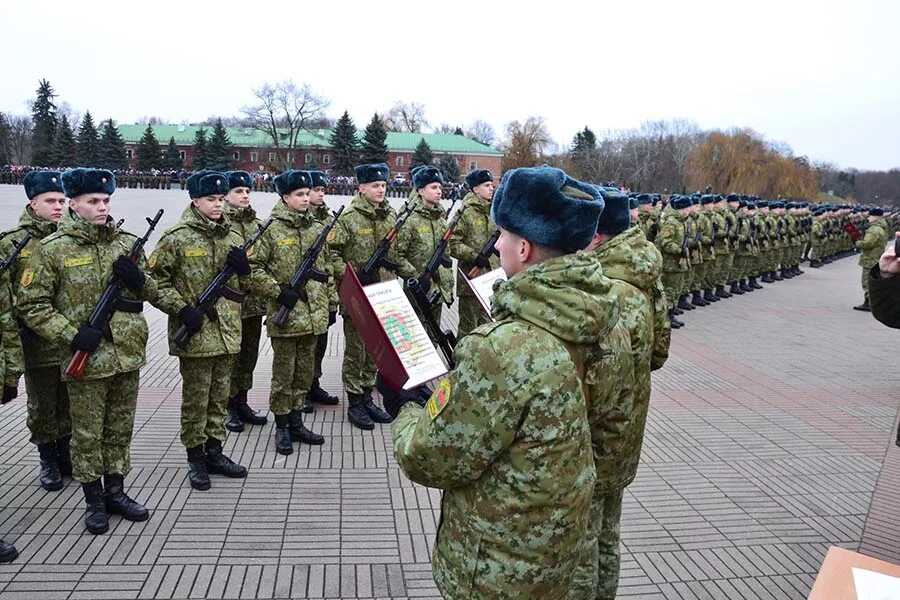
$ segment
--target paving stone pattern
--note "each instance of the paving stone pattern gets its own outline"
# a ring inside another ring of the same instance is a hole
[[[849,258],[797,278],[684,315],[688,326],[674,333],[670,363],[656,375],[639,476],[624,495],[621,598],[805,599],[829,545],[837,545],[900,563],[900,525],[896,516],[900,486],[900,449],[893,445],[899,375],[892,370],[898,333],[881,326],[870,315],[849,310],[859,300],[857,259]],[[113,516],[109,534],[97,537],[83,532],[81,490],[71,481],[60,493],[45,493],[36,482],[38,458],[25,427],[24,383],[18,399],[0,409],[0,536],[15,543],[22,555],[15,563],[0,566],[1,598],[437,598],[430,570],[430,556],[439,517],[440,492],[409,483],[393,459],[388,425],[367,433],[351,428],[344,418],[345,406],[318,409],[306,423],[328,439],[322,447],[303,446],[288,458],[274,453],[271,423],[228,436],[225,451],[251,469],[247,480],[213,479],[212,491],[194,492],[186,482],[185,453],[178,439],[180,388],[176,361],[167,355],[163,314],[150,308],[151,339],[139,397],[128,489],[154,511],[149,522],[133,524]],[[180,192],[123,190],[113,200],[135,230],[148,206],[164,206],[172,223],[186,202]],[[341,328],[333,327],[322,385],[340,391]],[[265,343],[250,404],[265,409],[271,372],[271,348]],[[18,217],[20,189],[0,185],[0,226],[7,227]],[[272,195],[256,194],[256,203],[266,209],[275,201]],[[455,311],[450,310],[446,324],[455,326]]]

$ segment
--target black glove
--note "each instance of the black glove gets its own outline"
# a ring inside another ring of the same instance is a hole
[[[94,352],[100,345],[102,338],[102,331],[84,324],[78,331],[71,343],[71,347],[73,351],[79,351]]]
[[[481,269],[490,269],[491,265],[490,262],[489,257],[486,257],[479,253],[474,260],[473,264]]]
[[[280,304],[288,309],[293,309],[301,297],[296,291],[289,287],[284,287],[278,296],[277,300]]]
[[[337,315],[336,311],[330,311],[328,317],[328,328],[336,323],[336,315]]]
[[[120,256],[114,261],[112,269],[115,276],[130,290],[135,293],[140,293],[143,289],[145,284],[146,278],[144,274],[132,260],[125,256]]]
[[[243,248],[237,247],[232,247],[227,256],[226,264],[233,269],[238,276],[245,277],[251,274],[251,270],[246,252]]]
[[[2,398],[0,398],[0,404],[5,404],[9,402],[13,399],[17,397],[18,392],[18,388],[15,386],[4,386],[3,391]]]
[[[181,309],[178,316],[181,322],[191,334],[195,334],[201,330],[203,322],[203,313],[198,309],[189,305],[187,305]]]
[[[367,286],[379,282],[377,271],[376,271],[368,275],[362,272],[358,273],[358,278],[362,286]]]

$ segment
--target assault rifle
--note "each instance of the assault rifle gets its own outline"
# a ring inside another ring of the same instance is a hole
[[[246,293],[234,289],[227,285],[228,280],[235,275],[235,271],[226,263],[201,293],[196,303],[196,308],[203,312],[210,321],[217,321],[218,315],[215,306],[219,299],[223,297],[238,303],[242,302],[246,296]],[[185,349],[194,334],[189,331],[183,323],[176,331],[172,338],[172,342],[181,349]],[[247,239],[241,247],[245,251],[253,246],[272,223],[272,218],[268,218],[259,228],[255,235]]]
[[[132,300],[119,297],[123,285],[114,274],[90,315],[87,322],[88,326],[102,331],[107,340],[112,341],[112,333],[110,329],[110,321],[115,311],[120,310],[124,312],[140,312],[142,308],[142,302],[138,300]],[[129,260],[136,263],[140,258],[146,243],[162,217],[164,210],[160,209],[152,219],[147,216],[148,229],[144,236],[135,240],[127,256]],[[85,350],[77,350],[65,370],[65,374],[80,380],[84,376],[91,353]],[[123,222],[119,221],[117,227]]]
[[[487,259],[496,253],[495,246],[500,236],[500,231],[498,228],[492,235],[477,256],[483,259]],[[470,279],[477,277],[480,273],[480,268],[477,266],[473,266],[466,276]]]
[[[463,212],[464,208],[454,215],[447,227],[442,237],[425,266],[424,271],[420,277],[419,282],[424,281],[440,283],[440,277],[439,268],[442,266],[448,268],[452,267],[452,260],[446,253],[449,242]],[[440,298],[440,293],[438,289],[432,289],[428,295],[428,299],[431,306],[436,306]]]
[[[14,247],[12,252],[9,257],[8,257],[0,263],[0,277],[16,263],[21,252],[33,237],[33,233],[27,230],[22,238]]]
[[[333,218],[320,233],[313,244],[308,248],[298,268],[287,286],[305,298],[306,294],[305,288],[307,283],[310,279],[323,284],[328,283],[328,274],[315,268],[315,263],[324,247],[327,237],[333,228],[344,209],[343,205],[333,216]],[[273,324],[279,327],[284,327],[291,309],[282,305],[272,320]]]
[[[709,245],[709,253],[711,257],[715,257],[715,249],[714,249],[717,237],[719,226],[717,222],[711,219],[711,226],[712,232],[711,237],[711,241]]]
[[[691,233],[690,221],[688,218],[685,222],[684,235],[683,240],[681,246],[681,256],[686,259],[690,259],[689,252],[688,243]]]
[[[414,210],[415,206],[414,202],[408,202],[390,229],[385,235],[376,247],[373,253],[365,265],[357,274],[360,279],[370,279],[377,271],[382,266],[392,271],[396,270],[398,267],[397,263],[388,259],[387,254],[399,233],[400,230]]]
[[[419,314],[422,318],[423,324],[430,338],[438,347],[443,356],[448,367],[452,370],[456,366],[453,357],[453,352],[456,342],[456,337],[451,331],[441,330],[440,325],[434,315],[432,306],[427,293],[417,278],[408,278],[407,287]]]
[[[450,205],[445,214],[445,218],[449,218],[450,215],[456,203],[460,198],[460,186],[454,185],[451,189],[451,193],[449,198],[451,201]]]

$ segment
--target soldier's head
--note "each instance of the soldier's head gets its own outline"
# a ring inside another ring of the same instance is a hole
[[[202,170],[192,174],[186,182],[192,204],[199,213],[210,220],[217,221],[222,217],[226,196],[229,190],[228,177],[224,173],[206,170]]]
[[[653,207],[653,199],[652,195],[643,193],[636,196],[638,207],[638,211],[648,213],[652,211]]]
[[[323,205],[326,191],[327,181],[327,176],[322,170],[311,170],[306,172],[309,174],[311,185],[310,192],[309,194],[310,204],[317,207]]]
[[[281,199],[290,210],[297,212],[302,212],[307,211],[310,203],[310,192],[312,185],[312,180],[309,172],[298,170],[289,170],[277,176],[274,181],[276,193],[280,195]]]
[[[710,194],[706,194],[701,197],[700,202],[701,210],[704,212],[712,212],[715,208],[715,203],[718,198],[714,195]]]
[[[726,197],[727,205],[733,210],[738,209],[741,204],[741,200],[739,195],[735,193],[731,193]]]
[[[440,202],[442,195],[443,178],[441,172],[436,167],[428,165],[417,169],[413,173],[413,186],[423,201],[431,205],[435,205]]]
[[[374,164],[365,164],[357,166],[355,170],[358,184],[358,191],[366,200],[375,205],[379,205],[384,201],[386,194],[387,182],[390,177],[390,168],[384,163],[376,163]]]
[[[116,189],[115,177],[111,171],[99,169],[74,168],[62,173],[62,182],[65,194],[69,199],[69,205],[73,212],[87,222],[101,225],[106,223],[109,217],[109,209],[110,197]]]
[[[621,192],[607,188],[599,188],[604,203],[604,207],[598,219],[596,230],[592,239],[585,249],[586,251],[594,250],[611,239],[628,229],[637,217],[638,198],[634,197],[630,198]]]
[[[66,198],[62,183],[61,173],[54,171],[30,171],[25,177],[23,182],[32,212],[39,218],[47,221],[58,222],[63,213]]]
[[[869,222],[873,222],[878,220],[883,217],[884,213],[883,209],[879,208],[870,208],[868,214],[868,218]]]
[[[250,197],[252,182],[250,174],[245,171],[230,171],[224,174],[228,177],[228,184],[229,190],[226,196],[226,201],[231,205],[240,208],[248,208],[250,205]]]
[[[489,170],[483,169],[477,169],[468,173],[465,178],[466,183],[475,195],[486,202],[491,202],[495,191],[493,175]]]
[[[533,265],[563,255],[576,252],[586,247],[593,237],[599,217],[604,207],[604,200],[596,188],[571,178],[562,170],[547,166],[540,167],[513,169],[505,174],[492,202],[491,215],[501,232],[495,248],[499,251],[501,265],[509,278]]]

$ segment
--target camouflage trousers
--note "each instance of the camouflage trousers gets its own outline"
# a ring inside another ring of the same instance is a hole
[[[343,323],[345,338],[345,348],[342,369],[342,382],[346,393],[362,394],[364,389],[374,387],[377,370],[371,358],[365,348],[362,338],[355,328],[350,318],[345,316]]]
[[[862,270],[861,282],[865,298],[868,299],[869,297],[869,273],[872,267],[868,268],[864,267],[860,270]]]
[[[683,292],[683,281],[685,278],[685,272],[675,271],[664,271],[661,276],[661,281],[665,291],[667,307],[669,311],[677,305],[679,297]]]
[[[321,378],[322,374],[322,362],[327,351],[328,337],[327,331],[326,333],[316,336],[315,356],[314,377],[317,379]]]
[[[723,252],[717,255],[716,266],[716,283],[719,285],[725,285],[733,281],[732,276],[734,258],[734,254],[723,250]]]
[[[458,297],[458,314],[459,318],[458,325],[457,339],[460,339],[482,324],[490,322],[490,316],[486,313],[477,299],[474,296],[462,295]]]
[[[72,434],[72,426],[70,416],[69,397],[66,384],[61,381],[61,373],[59,365],[46,367],[26,368],[24,375],[27,397],[27,425],[31,434],[30,441],[34,444],[43,444],[50,443]]]
[[[624,488],[608,494],[595,494],[592,500],[588,532],[581,547],[581,555],[574,579],[569,600],[615,600],[618,584],[620,565],[620,524],[622,501]]]
[[[210,438],[224,442],[227,397],[229,393],[231,376],[236,358],[235,354],[225,354],[211,357],[179,357],[182,380],[181,430],[180,437],[182,444],[187,448],[199,446]]]
[[[242,319],[242,335],[240,351],[235,362],[234,369],[231,376],[229,396],[233,396],[242,391],[250,390],[253,386],[253,374],[258,361],[262,324],[262,316],[254,316]]]
[[[269,400],[271,412],[276,415],[286,415],[293,411],[301,409],[313,381],[317,335],[305,335],[296,337],[270,337],[273,353],[271,390]]]
[[[101,379],[82,381],[72,381],[67,384],[72,426],[71,454],[73,467],[73,478],[82,483],[97,481],[103,474],[116,474],[127,475],[131,468],[130,459],[130,448],[139,384],[139,369]]]

